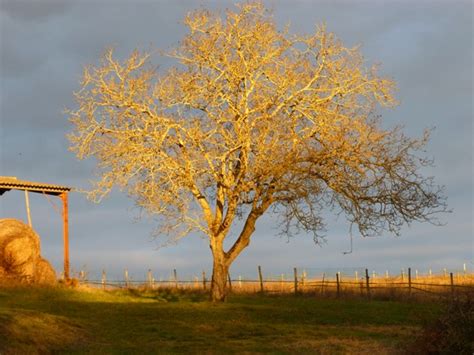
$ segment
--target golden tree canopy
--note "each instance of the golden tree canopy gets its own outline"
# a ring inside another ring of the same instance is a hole
[[[211,248],[222,248],[222,243],[236,217],[243,217],[244,224],[236,242],[223,255],[229,264],[248,243],[257,219],[272,205],[282,218],[284,229],[289,233],[294,227],[317,233],[322,228],[321,211],[334,208],[344,213],[351,224],[357,225],[362,236],[389,230],[396,233],[405,222],[431,220],[433,214],[446,208],[440,189],[418,171],[431,162],[415,155],[427,141],[427,133],[420,139],[407,138],[399,128],[388,130],[382,128],[376,114],[377,106],[396,106],[393,81],[379,75],[376,67],[366,68],[358,48],[347,48],[322,25],[309,35],[293,35],[286,29],[278,30],[271,14],[259,3],[246,3],[222,16],[206,11],[192,12],[184,21],[189,31],[177,48],[168,55],[177,61],[177,65],[163,73],[150,63],[150,54],[136,51],[125,61],[116,60],[112,49],[106,51],[99,65],[85,68],[81,90],[75,94],[79,108],[68,112],[75,131],[69,136],[74,151],[80,159],[93,156],[97,161],[99,177],[91,194],[96,198],[104,196],[115,186],[122,188],[145,210],[160,217],[160,229],[178,238],[198,229],[210,238]]]

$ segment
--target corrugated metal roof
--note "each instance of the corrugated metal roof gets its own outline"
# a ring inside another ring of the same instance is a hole
[[[15,177],[7,176],[0,176],[0,195],[7,191],[14,189],[19,190],[25,190],[34,192],[45,193],[54,195],[58,195],[64,192],[70,191],[72,188],[58,185],[36,182],[21,180]]]

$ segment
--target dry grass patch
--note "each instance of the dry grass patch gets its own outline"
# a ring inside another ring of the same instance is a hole
[[[30,354],[50,352],[58,350],[75,349],[79,348],[87,342],[88,336],[86,330],[74,322],[65,317],[34,311],[15,309],[4,310],[0,309],[0,337],[2,340],[0,343],[0,350],[2,354],[13,354],[26,353]]]

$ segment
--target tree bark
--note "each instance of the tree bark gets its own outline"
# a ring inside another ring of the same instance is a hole
[[[220,302],[225,301],[227,294],[227,288],[226,288],[228,273],[229,266],[225,259],[223,250],[213,250],[213,268],[211,290],[211,300],[214,302]]]

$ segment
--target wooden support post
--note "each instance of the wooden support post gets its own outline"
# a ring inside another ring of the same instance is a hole
[[[370,279],[368,269],[365,269],[366,282],[366,286],[367,296],[370,300],[371,297],[370,288],[370,281],[369,281]]]
[[[298,278],[297,269],[295,266],[294,271],[294,293],[297,294],[298,292]]]
[[[337,294],[338,299],[340,295],[340,285],[339,272],[337,272],[336,274],[336,278]]]
[[[31,229],[32,227],[32,223],[30,209],[29,199],[29,195],[27,190],[24,190],[25,196],[25,200],[27,216],[28,224],[30,227]]]
[[[70,277],[69,271],[70,267],[69,258],[69,243],[68,220],[68,194],[69,193],[65,192],[60,195],[63,203],[63,234],[64,256],[64,276],[65,280],[69,280],[69,275]]]
[[[259,264],[258,269],[259,278],[260,286],[260,292],[262,292],[263,294],[264,290],[263,278],[262,273],[261,267]]]
[[[411,282],[412,284],[411,273],[411,269],[409,266],[408,271],[408,284],[409,294],[411,297],[412,290],[412,286]]]
[[[205,271],[202,271],[202,279],[203,289],[206,290],[206,275]]]
[[[178,280],[177,273],[176,269],[173,269],[173,274],[174,278],[175,288],[178,288]]]

